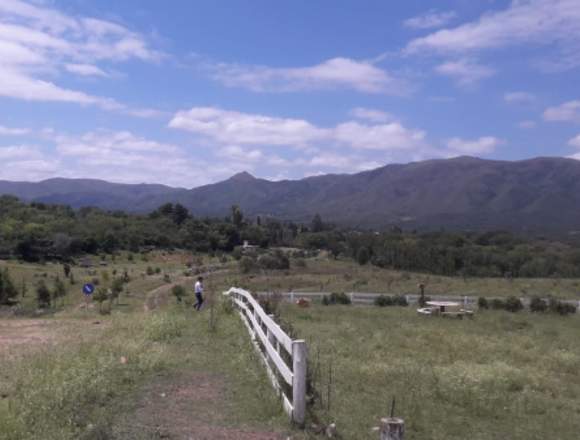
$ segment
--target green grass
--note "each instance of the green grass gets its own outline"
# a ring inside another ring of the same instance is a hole
[[[420,317],[410,308],[389,308],[315,305],[307,310],[288,305],[283,308],[283,316],[309,344],[311,359],[321,358],[321,373],[316,385],[325,398],[328,388],[328,368],[331,363],[334,371],[330,415],[321,406],[315,406],[315,413],[324,419],[335,420],[344,439],[375,439],[377,434],[370,431],[382,417],[388,416],[392,398],[396,396],[396,415],[405,419],[409,439],[481,440],[494,439],[527,440],[551,438],[577,440],[580,427],[580,347],[577,340],[580,329],[580,319],[576,316],[565,318],[552,315],[538,316],[527,313],[487,312],[479,314],[472,320],[456,320]]]
[[[171,307],[167,310],[151,313],[116,314],[101,319],[105,328],[98,338],[59,345],[53,350],[23,356],[10,360],[0,360],[0,392],[8,397],[0,400],[0,439],[53,440],[115,438],[115,424],[132,410],[132,399],[143,385],[160,374],[171,375],[186,371],[197,371],[223,375],[227,381],[227,404],[223,409],[227,424],[283,430],[288,429],[287,419],[257,360],[238,316],[234,314],[218,313],[216,332],[209,332],[208,313],[194,315],[190,309]],[[86,331],[91,331],[91,322],[87,321]],[[120,362],[123,356],[127,358],[127,363]]]
[[[229,276],[232,282],[253,291],[273,290],[290,291],[363,292],[397,294],[418,294],[418,283],[426,284],[426,295],[447,295],[501,297],[513,295],[519,296],[550,295],[561,298],[580,299],[580,280],[555,278],[531,279],[477,278],[448,277],[383,269],[369,265],[361,266],[351,261],[320,258],[307,260],[307,268],[291,267],[290,271],[262,271],[247,275],[238,274],[237,277]]]

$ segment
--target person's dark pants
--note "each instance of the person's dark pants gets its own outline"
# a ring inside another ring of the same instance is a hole
[[[201,293],[197,292],[195,293],[196,299],[196,303],[194,304],[194,308],[198,311],[200,310],[204,300]]]

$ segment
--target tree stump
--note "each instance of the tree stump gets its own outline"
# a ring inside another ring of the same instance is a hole
[[[405,427],[404,426],[404,420],[399,418],[382,418],[379,433],[380,431],[380,440],[404,440]]]

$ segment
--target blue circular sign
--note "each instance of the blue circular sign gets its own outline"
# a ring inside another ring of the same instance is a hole
[[[93,284],[89,283],[88,283],[83,286],[83,293],[86,295],[90,295],[94,292],[95,288]]]

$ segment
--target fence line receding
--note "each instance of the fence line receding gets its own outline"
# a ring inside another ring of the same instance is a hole
[[[264,363],[273,386],[281,395],[284,409],[294,422],[300,425],[304,425],[306,409],[307,348],[304,340],[294,340],[284,332],[282,328],[275,322],[272,316],[267,314],[253,296],[247,291],[237,288],[232,288],[223,294],[230,297],[236,307],[248,329],[255,347]]]

